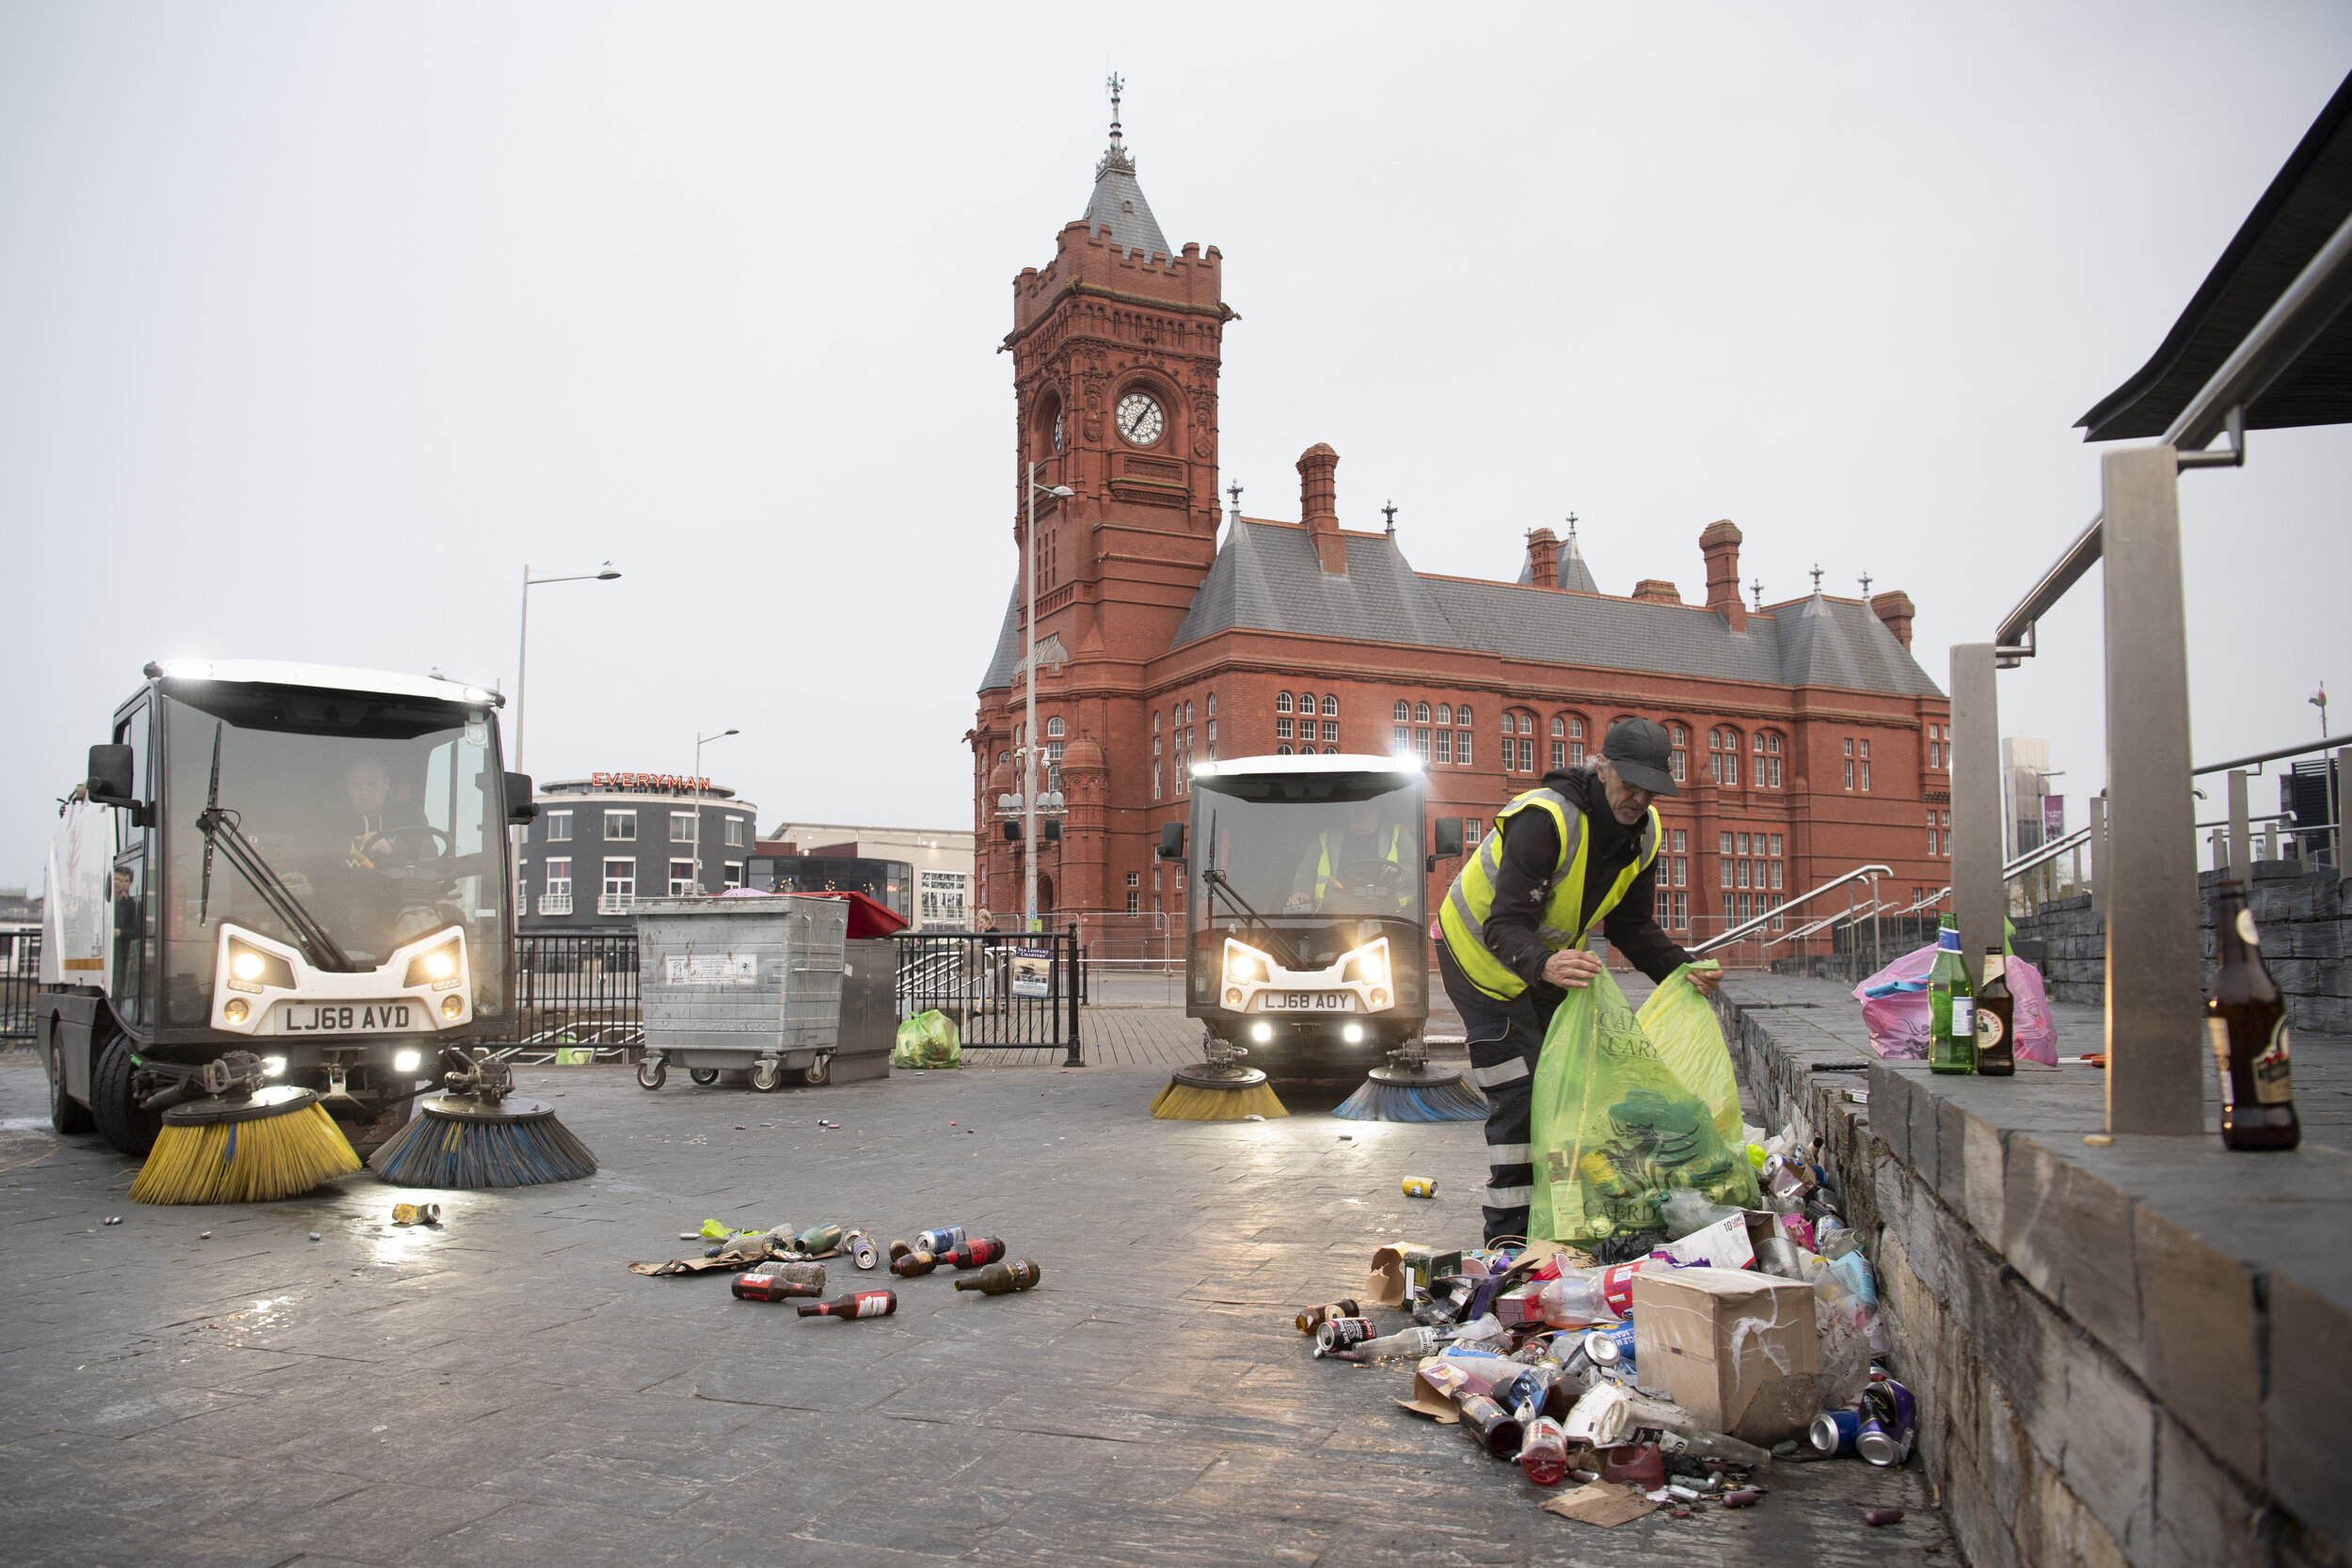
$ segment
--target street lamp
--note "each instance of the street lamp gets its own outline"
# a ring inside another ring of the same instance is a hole
[[[700,753],[703,746],[708,742],[740,734],[739,729],[730,728],[714,735],[706,736],[698,735],[696,738],[694,770],[696,810],[694,816],[693,892],[698,895],[702,893],[700,850],[702,819],[701,809],[704,794],[700,770]]]
[[[1036,804],[1038,800],[1036,705],[1036,499],[1041,494],[1058,499],[1073,497],[1076,491],[1066,485],[1040,486],[1035,480],[1038,464],[1032,461],[1026,470],[1027,531],[1024,549],[1026,608],[1025,712],[1024,730],[1024,782],[1025,932],[1039,929]]]
[[[528,595],[530,587],[539,584],[577,580],[613,580],[622,575],[609,559],[594,573],[538,578],[532,577],[529,565],[525,565],[522,595],[521,628],[518,643],[516,704],[516,730],[514,766],[517,771],[521,770],[523,758],[525,671],[527,652]]]

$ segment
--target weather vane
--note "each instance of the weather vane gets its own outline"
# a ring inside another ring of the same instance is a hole
[[[1391,499],[1386,502],[1381,510],[1387,520],[1387,532],[1392,537],[1395,531],[1394,517],[1398,509]]]
[[[1823,569],[1817,564],[1810,570],[1813,580],[1814,592],[1818,595],[1820,586],[1820,580],[1823,575]]]
[[[1872,577],[1866,572],[1861,576],[1859,579],[1865,600],[1868,600]]]
[[[1759,577],[1752,580],[1751,591],[1756,602],[1756,610],[1760,612],[1761,607],[1761,597],[1763,586]]]
[[[1237,481],[1229,483],[1228,491],[1234,513],[1238,513],[1243,487]]]

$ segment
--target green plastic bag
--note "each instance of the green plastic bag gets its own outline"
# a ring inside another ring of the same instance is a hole
[[[1532,1084],[1532,1148],[1534,1176],[1529,1236],[1584,1245],[1617,1235],[1664,1228],[1660,1206],[1677,1189],[1693,1189],[1718,1203],[1749,1209],[1760,1202],[1754,1170],[1737,1145],[1720,1135],[1710,1105],[1682,1083],[1644,1031],[1613,977],[1605,970],[1581,990],[1572,990],[1552,1019]]]
[[[961,1067],[960,1033],[954,1021],[939,1010],[929,1010],[910,1017],[898,1026],[892,1060],[893,1067],[920,1069]]]
[[[1636,1014],[1634,1020],[1684,1087],[1698,1095],[1709,1107],[1717,1132],[1726,1145],[1737,1149],[1743,1144],[1743,1124],[1735,1070],[1712,1004],[1688,978],[1694,968],[1718,973],[1721,966],[1710,960],[1681,966],[1660,984]]]

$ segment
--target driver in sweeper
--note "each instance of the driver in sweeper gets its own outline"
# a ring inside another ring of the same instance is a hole
[[[1466,857],[1440,911],[1439,965],[1446,990],[1464,1019],[1473,1078],[1491,1101],[1486,1131],[1491,1168],[1483,1209],[1486,1241],[1524,1236],[1534,1193],[1530,1121],[1533,1074],[1552,1015],[1572,988],[1584,988],[1604,963],[1584,946],[1595,928],[1641,973],[1660,982],[1691,958],[1655,922],[1654,867],[1662,832],[1652,801],[1677,796],[1666,729],[1648,719],[1626,719],[1612,727],[1593,766],[1556,769],[1498,814],[1486,840]],[[1698,971],[1690,979],[1709,996],[1721,982],[1718,972]]]
[[[1404,909],[1412,900],[1415,847],[1401,823],[1383,823],[1376,801],[1358,800],[1345,805],[1341,825],[1322,832],[1309,846],[1294,880],[1294,890],[1283,910],[1287,913],[1318,912],[1338,905],[1349,912],[1363,912],[1385,902]]]

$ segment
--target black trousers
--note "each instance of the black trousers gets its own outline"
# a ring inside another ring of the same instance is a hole
[[[1437,944],[1442,979],[1448,995],[1464,1020],[1472,1078],[1491,1103],[1485,1132],[1489,1153],[1489,1177],[1483,1208],[1485,1240],[1490,1244],[1502,1237],[1525,1237],[1533,1194],[1531,1134],[1532,1078],[1549,1024],[1565,993],[1549,986],[1534,988],[1508,1002],[1486,995],[1469,980],[1441,942]]]

